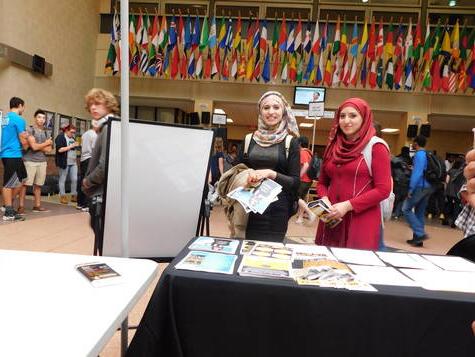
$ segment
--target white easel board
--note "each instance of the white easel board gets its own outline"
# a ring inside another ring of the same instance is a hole
[[[173,258],[196,233],[202,199],[213,139],[213,131],[204,129],[179,126],[153,122],[147,122],[131,120],[129,124],[129,189],[129,256],[134,257]],[[106,166],[106,179],[103,256],[121,256],[121,234],[120,213],[121,207],[120,186],[121,182],[120,175],[121,170],[120,149],[121,132],[120,121],[113,119],[110,124],[110,136]]]

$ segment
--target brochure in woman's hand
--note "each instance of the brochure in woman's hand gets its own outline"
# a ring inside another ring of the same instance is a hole
[[[308,203],[308,208],[312,210],[312,212],[316,214],[322,222],[324,222],[327,227],[332,228],[339,224],[341,221],[341,219],[330,219],[327,217],[330,212],[330,208],[324,200],[320,199],[318,200],[312,201]]]
[[[282,186],[271,179],[264,179],[259,186],[252,188],[239,187],[227,194],[227,196],[240,202],[246,212],[252,212],[262,214],[272,202],[276,201],[278,195],[282,190]]]

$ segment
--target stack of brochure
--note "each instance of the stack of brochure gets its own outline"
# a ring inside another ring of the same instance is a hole
[[[280,279],[287,279],[291,278],[292,249],[285,247],[283,243],[263,242],[257,242],[248,253],[244,255],[238,270],[239,275],[245,276]]]
[[[330,208],[324,200],[320,199],[318,200],[309,202],[308,204],[308,208],[312,210],[321,221],[325,223],[327,227],[332,228],[334,227],[341,222],[341,219],[330,219],[326,216],[330,213]]]
[[[199,237],[189,246],[190,252],[174,267],[177,269],[210,272],[214,273],[233,274],[235,264],[237,257],[235,253],[239,244],[238,240],[208,237]]]
[[[238,201],[244,208],[247,213],[252,212],[262,214],[272,202],[276,201],[278,195],[282,190],[282,186],[270,179],[264,179],[259,186],[251,188],[239,187],[228,193],[227,196]]]

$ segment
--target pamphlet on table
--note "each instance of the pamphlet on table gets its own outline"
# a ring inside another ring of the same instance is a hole
[[[122,276],[117,272],[111,268],[108,264],[99,262],[95,262],[91,263],[87,263],[76,265],[76,270],[80,273],[90,282],[92,286],[96,287],[100,287],[118,284],[122,282]]]
[[[287,260],[292,260],[292,253],[293,253],[292,249],[287,247],[283,244],[270,244],[267,242],[259,242],[253,247],[249,254],[249,255],[254,256],[272,258]]]
[[[174,267],[177,269],[210,272],[214,273],[233,274],[235,262],[238,256],[227,254],[217,253],[205,251],[191,251]]]
[[[291,261],[288,259],[284,260],[280,259],[264,257],[255,256],[251,255],[245,255],[242,259],[241,263],[238,269],[239,275],[244,276],[259,277],[264,278],[287,279],[291,279]]]
[[[203,237],[198,237],[189,247],[190,250],[199,250],[217,252],[229,254],[235,254],[240,241],[231,239],[208,237]]]

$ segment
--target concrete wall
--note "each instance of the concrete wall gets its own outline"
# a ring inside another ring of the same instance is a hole
[[[49,77],[33,74],[30,70],[9,62],[4,59],[0,59],[0,108],[7,110],[9,99],[13,96],[18,96],[24,99],[26,103],[25,119],[31,123],[34,111],[39,108],[72,116],[87,118],[87,114],[84,108],[84,94],[94,85],[96,41],[99,30],[99,3],[95,0],[60,0],[22,1],[0,0],[0,41],[6,44],[31,55],[36,54],[44,57],[46,61],[53,64],[53,75]]]

